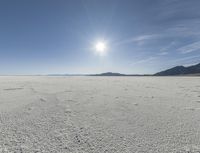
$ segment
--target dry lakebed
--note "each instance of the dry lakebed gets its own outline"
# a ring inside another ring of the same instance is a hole
[[[32,76],[0,76],[0,153],[50,153],[131,153],[200,153],[200,77],[94,77],[84,76],[74,77]]]

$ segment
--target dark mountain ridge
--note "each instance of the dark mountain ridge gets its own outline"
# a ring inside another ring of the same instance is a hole
[[[164,76],[179,75],[183,75],[196,74],[200,73],[200,63],[198,64],[186,67],[182,66],[178,66],[162,71],[155,74],[153,75],[158,76]]]

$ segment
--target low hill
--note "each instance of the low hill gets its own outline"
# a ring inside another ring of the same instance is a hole
[[[127,76],[125,74],[117,73],[109,72],[105,72],[107,73],[95,74],[89,75],[92,76]]]

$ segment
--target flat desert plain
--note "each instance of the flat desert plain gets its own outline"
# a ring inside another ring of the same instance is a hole
[[[0,152],[15,152],[34,153],[39,152],[48,153],[50,152],[55,153],[59,152],[68,153],[200,153],[200,77],[83,77],[58,77],[36,76],[0,76]]]

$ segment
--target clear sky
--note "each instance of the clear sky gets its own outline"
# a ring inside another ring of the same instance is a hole
[[[108,72],[106,71],[135,74],[135,73],[142,74],[153,73],[177,65],[191,65],[200,62],[200,0],[0,0],[0,74],[42,74],[65,73],[80,74]],[[106,51],[103,56],[97,53],[94,47],[98,41],[106,43]]]

